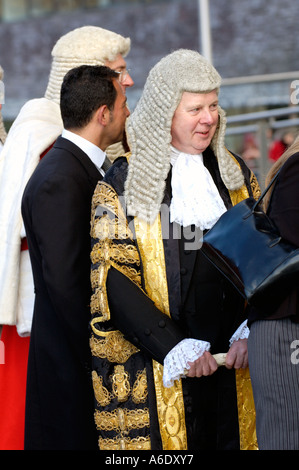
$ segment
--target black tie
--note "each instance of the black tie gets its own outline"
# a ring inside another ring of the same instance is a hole
[[[112,164],[108,158],[109,157],[105,157],[105,159],[102,165],[102,169],[104,170],[105,174],[108,170],[112,165]]]

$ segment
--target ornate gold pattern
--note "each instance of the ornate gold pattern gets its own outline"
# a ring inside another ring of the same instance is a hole
[[[255,408],[251,383],[249,368],[241,369],[236,370],[236,383],[238,403],[239,424],[240,438],[240,450],[258,450],[258,447],[256,433],[256,423]]]
[[[258,200],[261,195],[261,190],[259,184],[255,175],[252,171],[250,181],[251,187],[253,194],[254,199]]]
[[[115,450],[151,450],[151,444],[150,439],[147,435],[147,437],[139,437],[131,439],[127,437],[118,438],[112,439],[107,439],[99,438],[99,448],[102,450],[106,450],[110,451]]]
[[[93,264],[102,263],[107,263],[113,260],[121,264],[125,263],[130,264],[135,264],[139,265],[139,257],[136,248],[133,244],[128,245],[126,244],[115,244],[110,241],[106,240],[102,240],[95,244],[92,249],[91,256],[91,260]]]
[[[97,371],[92,371],[92,377],[94,393],[95,393],[95,397],[98,403],[103,407],[107,406],[111,401],[111,395],[107,389],[103,386],[103,379],[95,372]]]
[[[151,226],[135,217],[135,229],[139,248],[144,269],[144,273],[146,292],[160,310],[169,316],[168,292],[165,268],[164,250],[163,246],[161,228],[160,217],[159,215]],[[174,385],[165,392],[163,384],[163,367],[155,361],[153,361],[153,366],[157,405],[158,417],[163,448],[165,450],[187,450],[187,436],[185,422],[185,417],[184,404],[181,381],[175,381]]]
[[[114,396],[118,399],[119,402],[126,402],[130,394],[130,387],[129,376],[128,372],[125,371],[124,366],[118,365],[117,364],[114,368],[114,373],[112,376],[112,388]]]
[[[92,355],[101,358],[106,358],[110,362],[121,364],[125,363],[130,357],[138,351],[138,350],[133,344],[126,340],[121,332],[117,330],[110,332],[103,332],[96,330],[97,335],[102,336],[102,339],[96,338],[93,334],[90,339],[90,344]],[[91,324],[92,328],[94,327],[93,323],[94,323],[99,319],[95,318]]]
[[[136,284],[141,284],[141,278],[140,271],[136,271],[140,266],[139,256],[136,248],[131,240],[133,240],[133,235],[128,224],[117,194],[107,183],[100,182],[97,186],[93,196],[92,205],[91,235],[97,242],[93,245],[91,253],[91,261],[94,267],[91,272],[91,281],[94,292],[91,298],[91,311],[92,315],[97,314],[100,321],[106,321],[110,319],[110,311],[107,297],[106,286],[106,281],[109,270],[111,266],[115,267],[128,277]],[[131,241],[128,243],[116,243],[112,240],[122,240]],[[99,209],[102,214],[99,218],[96,215]],[[114,216],[114,218],[109,217],[107,210]]]
[[[240,441],[240,449],[242,450],[257,449],[256,430],[255,424],[256,422],[255,410],[251,382],[248,368],[244,370],[242,368],[235,371],[236,378],[237,398],[238,405],[239,425]],[[249,197],[249,194],[245,184],[244,184],[242,188],[236,191],[229,191],[231,200],[234,205]],[[251,186],[254,198],[257,199],[260,194],[260,189],[257,180],[253,173],[251,173]],[[230,154],[234,160],[238,163],[232,154]]]
[[[130,229],[126,224],[120,223],[118,218],[111,219],[108,214],[104,214],[100,219],[96,219],[92,227],[91,234],[92,238],[97,238],[100,240],[107,238],[112,239],[123,239],[132,238],[132,233]]]
[[[120,403],[126,403],[131,399],[133,403],[137,404],[146,402],[147,394],[147,379],[145,369],[144,374],[139,371],[131,388],[129,374],[122,365],[134,354],[140,351],[124,338],[123,334],[118,331],[105,331],[106,325],[103,323],[111,319],[106,290],[106,281],[109,269],[113,266],[141,288],[140,258],[136,247],[133,241],[133,237],[117,195],[113,189],[105,183],[99,183],[93,197],[91,234],[95,242],[92,249],[91,256],[93,267],[91,274],[91,283],[93,290],[91,301],[91,312],[93,316],[91,323],[93,334],[90,339],[90,344],[92,355],[114,364],[113,372],[104,388],[102,381],[94,370],[93,374],[95,393],[99,406],[109,405],[108,400],[116,399]],[[113,411],[95,411],[95,420],[99,430],[104,431],[118,433],[114,438],[99,438],[99,445],[101,449],[151,449],[150,437],[129,438],[130,430],[149,427],[149,413],[148,408],[131,409],[118,407]]]
[[[142,370],[144,371],[138,371],[136,374],[136,380],[133,386],[132,393],[132,398],[133,402],[137,404],[144,403],[146,400],[148,393],[147,386],[147,382],[146,369]]]
[[[111,412],[107,411],[95,411],[95,422],[98,430],[112,431],[121,432],[126,432],[133,429],[139,429],[145,427],[149,427],[150,421],[149,412],[148,408],[131,410],[124,408],[119,407]]]
[[[96,210],[102,206],[106,212],[107,209],[115,215],[116,215],[123,225],[127,227],[127,230],[129,234],[129,238],[132,238],[132,234],[129,228],[125,214],[125,213],[120,203],[120,199],[113,188],[105,182],[101,181],[98,184],[95,190],[92,201],[92,222],[96,215]],[[118,233],[122,233],[123,228],[122,230]]]

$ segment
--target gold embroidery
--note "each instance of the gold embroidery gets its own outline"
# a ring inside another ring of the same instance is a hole
[[[124,366],[118,365],[114,367],[114,373],[112,376],[112,387],[114,395],[118,400],[120,402],[125,402],[128,398],[130,394],[130,389],[129,374],[125,371]]]
[[[139,437],[131,439],[127,437],[124,437],[112,439],[107,439],[99,438],[99,446],[100,450],[106,450],[110,451],[115,450],[151,450],[151,444],[149,436],[146,437]]]
[[[240,441],[240,450],[258,450],[258,447],[256,433],[256,423],[255,408],[251,383],[249,371],[249,367],[245,369],[240,369],[236,370],[236,378],[237,398],[239,419]]]
[[[147,379],[145,370],[142,377],[138,374],[131,390],[130,377],[123,365],[129,358],[139,350],[124,338],[123,334],[118,331],[101,331],[100,323],[110,319],[110,314],[106,289],[106,282],[109,269],[113,266],[141,288],[140,258],[136,247],[133,241],[133,236],[116,193],[110,186],[104,183],[97,186],[93,200],[91,234],[95,242],[92,249],[91,256],[93,267],[91,274],[91,283],[93,290],[91,301],[91,312],[93,316],[91,323],[93,334],[90,339],[90,344],[92,355],[116,364],[113,373],[110,377],[112,389],[111,394],[103,385],[103,380],[93,371],[95,394],[100,407],[108,404],[108,399],[116,398],[120,403],[125,403],[131,396],[133,403],[141,403],[146,401],[147,393]],[[101,449],[150,449],[150,437],[146,437],[130,439],[128,435],[131,430],[149,427],[149,413],[148,408],[131,410],[119,407],[111,412],[95,410],[95,421],[99,430],[119,433],[120,435],[112,439],[99,439],[99,445]]]
[[[125,339],[122,333],[118,331],[114,331],[105,333],[100,331],[95,328],[94,323],[96,323],[98,319],[94,318],[91,324],[93,330],[94,328],[97,335],[102,336],[102,339],[98,339],[92,335],[90,339],[90,344],[92,355],[101,358],[105,358],[111,362],[123,364],[134,354],[139,351],[135,346]]]
[[[250,181],[252,191],[254,199],[258,200],[261,195],[261,190],[259,184],[255,175],[252,171]]]
[[[110,311],[107,296],[105,285],[102,287],[100,287],[96,289],[94,294],[91,295],[90,310],[92,315],[96,313],[100,315],[101,315],[101,321],[105,321],[110,319]],[[107,276],[107,272],[106,272],[105,273],[105,277]]]
[[[106,214],[102,214],[101,218],[97,218],[94,223],[91,230],[91,236],[100,240],[107,238],[112,239],[132,239],[132,233],[128,226],[121,221],[117,218],[112,219]]]
[[[248,368],[246,369],[237,369],[235,373],[236,377],[237,400],[238,406],[239,423],[240,443],[240,450],[252,450],[257,449],[256,428],[256,419],[251,382]],[[243,187],[238,190],[229,192],[233,205],[249,197],[248,190],[244,184]],[[253,196],[256,200],[261,193],[258,183],[254,174],[251,172],[251,187],[253,192]],[[231,153],[230,155],[234,158],[234,160],[238,163]]]
[[[165,268],[164,250],[163,246],[161,228],[160,217],[157,217],[155,221],[151,226],[135,217],[134,221],[138,244],[144,269],[144,273],[146,292],[160,310],[169,316],[168,293],[167,282]],[[172,387],[167,390],[166,395],[163,383],[163,366],[155,361],[153,361],[153,366],[157,405],[158,417],[163,450],[187,450],[187,439],[184,404],[181,380],[177,380]]]
[[[134,245],[120,244],[115,244],[107,240],[103,240],[105,241],[100,241],[93,246],[91,254],[91,260],[93,264],[110,262],[110,260],[114,260],[118,263],[135,264],[139,265],[140,263],[138,253]]]
[[[144,427],[149,427],[150,420],[149,416],[149,412],[148,408],[131,410],[124,408],[118,408],[111,412],[105,411],[95,411],[95,422],[98,430],[111,431],[122,432],[126,432],[133,429],[140,429]]]
[[[101,181],[98,184],[95,190],[92,201],[92,221],[96,214],[96,209],[101,206],[103,206],[105,211],[107,209],[115,215],[128,227],[127,219],[126,218],[125,213],[121,205],[119,197],[113,188],[105,182]]]
[[[99,376],[96,372],[97,371],[92,371],[92,375],[93,387],[95,395],[95,397],[98,403],[102,406],[107,406],[111,401],[111,395],[107,389],[103,386],[103,378]]]
[[[147,385],[147,381],[146,370],[145,368],[142,372],[138,371],[136,375],[136,380],[133,386],[132,394],[132,398],[133,402],[137,404],[144,403],[146,400],[148,394]]]

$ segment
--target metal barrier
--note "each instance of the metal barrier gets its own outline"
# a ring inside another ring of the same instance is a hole
[[[288,107],[261,111],[244,114],[229,116],[227,118],[227,124],[226,135],[228,136],[252,133],[256,134],[260,152],[260,157],[258,161],[258,172],[260,176],[259,182],[262,187],[264,186],[264,178],[269,169],[271,164],[268,157],[268,136],[269,130],[273,130],[285,128],[294,128],[298,127],[299,132],[299,106],[290,106]]]

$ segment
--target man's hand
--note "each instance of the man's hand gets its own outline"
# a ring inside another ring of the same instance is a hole
[[[186,372],[186,376],[189,377],[196,377],[207,376],[211,375],[216,371],[218,367],[216,362],[212,355],[208,352],[206,351],[202,356],[192,363],[189,363],[190,367],[190,369]]]
[[[247,343],[247,339],[239,339],[238,341],[234,341],[228,352],[226,356],[226,361],[225,366],[229,369],[235,368],[236,369],[244,368],[248,367],[248,358]]]

